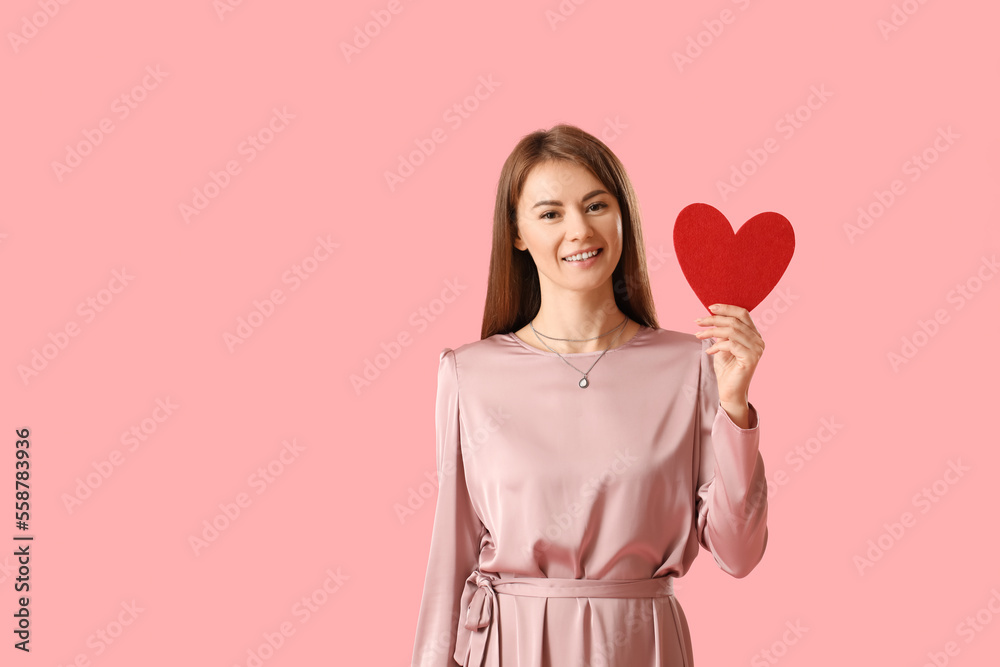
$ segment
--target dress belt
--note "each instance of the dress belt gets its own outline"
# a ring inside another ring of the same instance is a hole
[[[499,619],[499,606],[496,593],[533,597],[648,598],[673,596],[672,576],[618,580],[535,577],[502,579],[475,569],[467,579],[462,599],[469,599],[469,590],[476,587],[467,606],[464,621],[459,629],[454,657],[458,663],[472,667],[485,667],[486,647],[492,628]],[[499,667],[498,651],[494,651],[489,667]]]

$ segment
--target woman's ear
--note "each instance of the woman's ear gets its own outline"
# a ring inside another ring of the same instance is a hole
[[[516,220],[515,218],[514,223],[515,239],[514,243],[514,247],[518,249],[523,251],[527,249],[526,244],[520,236]]]

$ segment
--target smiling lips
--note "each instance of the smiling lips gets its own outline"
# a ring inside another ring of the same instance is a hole
[[[563,258],[563,261],[574,262],[581,261],[585,261],[597,255],[602,252],[602,248],[597,248],[597,249],[590,251],[580,253]]]

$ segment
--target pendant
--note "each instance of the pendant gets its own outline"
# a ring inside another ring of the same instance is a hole
[[[586,388],[589,386],[589,382],[586,376],[585,376],[580,380],[579,385],[582,388]]]

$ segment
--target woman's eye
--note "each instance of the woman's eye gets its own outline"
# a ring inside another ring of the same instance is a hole
[[[604,202],[594,202],[587,207],[587,211],[594,212],[599,211],[610,206]],[[549,217],[550,215],[557,216],[559,212],[553,211],[547,211],[539,215],[541,219],[551,220],[555,219],[553,217]],[[598,207],[597,209],[591,208],[595,206]]]

